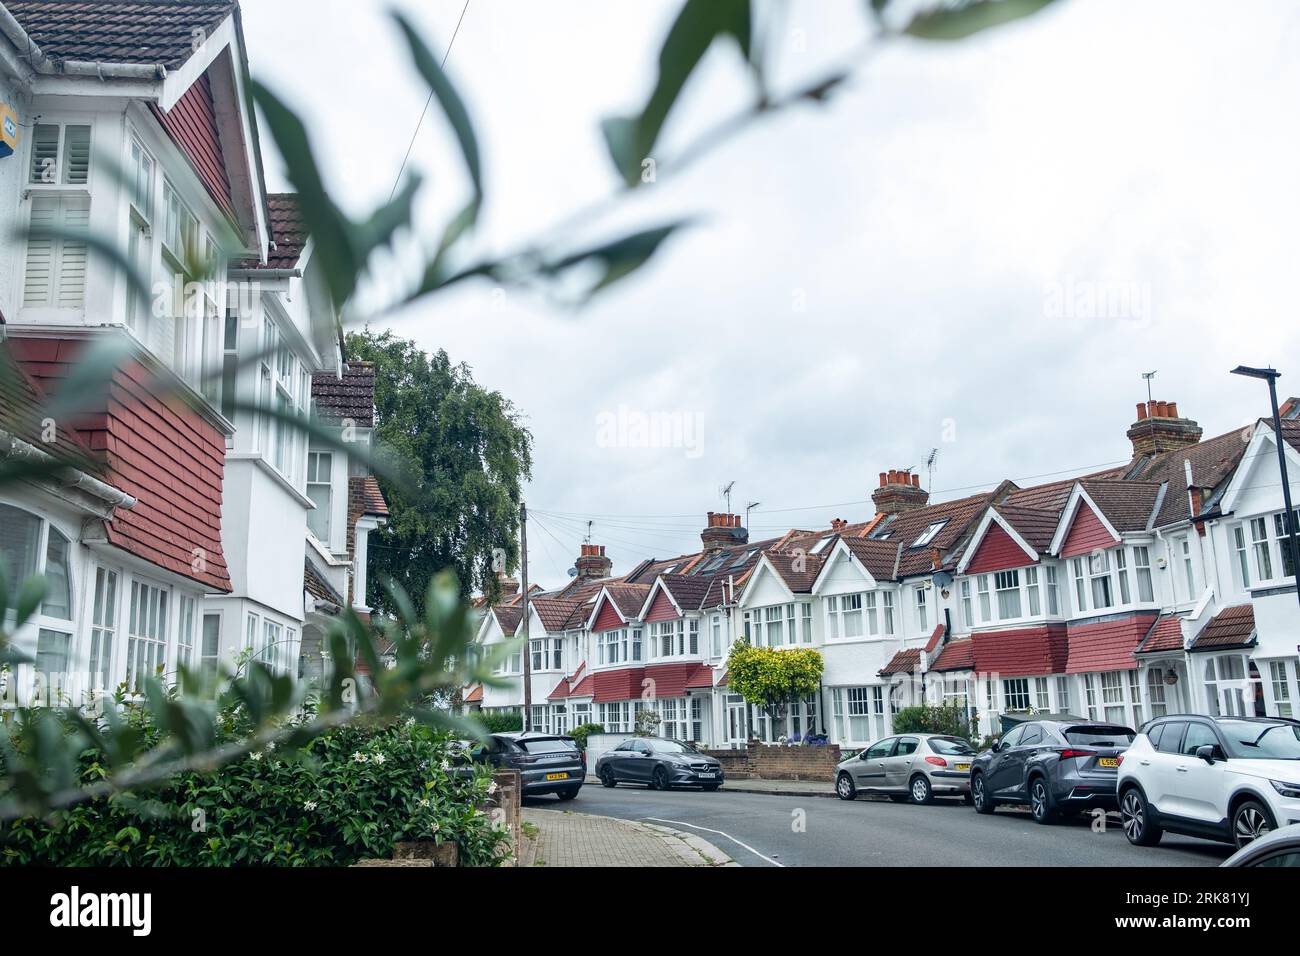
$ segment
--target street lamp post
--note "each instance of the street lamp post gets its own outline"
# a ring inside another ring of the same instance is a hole
[[[1263,379],[1268,382],[1285,511],[1284,516],[1284,527],[1287,537],[1287,545],[1291,558],[1292,571],[1297,580],[1297,600],[1300,601],[1300,542],[1290,492],[1285,449],[1286,444],[1283,436],[1276,387],[1276,380],[1281,374],[1273,368],[1255,368],[1239,366],[1231,373],[1253,378]]]

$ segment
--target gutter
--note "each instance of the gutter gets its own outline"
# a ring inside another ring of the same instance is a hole
[[[66,465],[64,474],[58,479],[64,487],[68,487],[83,491],[105,502],[113,508],[121,507],[129,510],[135,506],[136,498],[70,465]],[[58,463],[54,456],[3,430],[0,430],[0,451],[22,458],[45,463]]]
[[[30,37],[20,23],[4,6],[0,3],[0,32],[18,49],[20,58],[36,73],[47,75],[66,75],[95,77],[103,80],[111,78],[146,80],[161,80],[167,77],[167,68],[161,64],[131,64],[68,60],[55,60],[47,57]]]
[[[241,278],[260,278],[269,280],[290,279],[302,278],[302,270],[296,269],[245,268],[227,269],[228,277]]]

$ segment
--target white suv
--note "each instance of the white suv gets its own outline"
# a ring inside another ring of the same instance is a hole
[[[1117,792],[1125,834],[1134,845],[1154,846],[1166,831],[1232,843],[1241,847],[1273,829],[1300,822],[1300,723],[1274,718],[1218,718],[1186,715],[1157,718],[1147,723],[1121,759]]]

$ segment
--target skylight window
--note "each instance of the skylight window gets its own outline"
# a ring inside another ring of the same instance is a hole
[[[732,569],[738,568],[754,555],[757,553],[757,549],[752,549],[739,556],[731,566]]]
[[[947,523],[946,519],[931,523],[914,542],[911,546],[913,548],[926,546],[932,541]]]
[[[817,554],[825,548],[828,543],[832,540],[832,536],[822,537],[811,549],[809,553],[813,554]]]

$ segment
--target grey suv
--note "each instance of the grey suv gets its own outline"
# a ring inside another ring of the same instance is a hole
[[[484,743],[469,745],[469,759],[501,768],[518,770],[521,775],[524,797],[554,793],[562,800],[571,800],[577,796],[586,774],[586,756],[572,737],[539,733],[505,732],[490,735]]]
[[[1053,823],[1059,816],[1093,808],[1116,810],[1119,760],[1136,736],[1132,729],[1119,725],[1081,721],[1040,720],[1015,725],[995,746],[977,755],[971,768],[972,803],[979,813],[992,813],[998,803],[1028,804],[1034,820],[1041,824]]]

